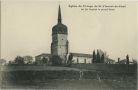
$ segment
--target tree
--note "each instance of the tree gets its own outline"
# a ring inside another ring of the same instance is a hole
[[[105,58],[104,55],[105,54],[102,54],[101,59],[101,63],[104,63]]]
[[[97,50],[96,62],[96,63],[100,63],[100,57],[99,50]]]
[[[16,64],[24,64],[24,58],[20,56],[17,56],[14,61],[15,61]]]
[[[0,65],[2,65],[6,64],[6,60],[2,59],[0,59]]]
[[[59,56],[55,55],[53,57],[52,55],[51,62],[52,60],[52,65],[53,65],[57,66],[62,64],[62,60]]]
[[[25,63],[28,63],[26,64],[31,63],[33,62],[33,57],[31,56],[24,56],[23,58]]]
[[[118,58],[118,63],[120,63],[120,58]]]
[[[137,64],[137,60],[136,59],[132,59],[133,64]]]
[[[72,62],[73,56],[71,52],[68,58],[67,65],[70,66],[71,66],[73,61]]]
[[[96,63],[96,57],[95,50],[93,51],[93,55],[92,62],[95,63]]]
[[[127,54],[126,59],[126,64],[129,64],[129,56]]]
[[[8,61],[8,65],[11,65],[13,62],[12,61]]]
[[[48,62],[48,59],[44,57],[42,59],[42,63],[45,64],[49,63]]]

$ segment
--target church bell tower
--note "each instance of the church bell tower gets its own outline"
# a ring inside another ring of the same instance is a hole
[[[68,42],[67,38],[68,34],[67,26],[63,24],[62,23],[61,9],[59,4],[58,17],[58,21],[56,25],[52,28],[52,36],[51,51],[51,55],[54,56],[59,56],[62,60],[63,65],[65,63],[66,63],[68,51]]]

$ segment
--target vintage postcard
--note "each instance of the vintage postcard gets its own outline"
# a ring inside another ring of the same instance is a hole
[[[137,63],[138,59],[137,54],[137,1],[125,1],[117,0],[119,1],[109,0],[111,1],[103,0],[38,0],[1,0],[0,7],[1,5],[1,12],[0,47],[0,90],[6,90],[10,89],[15,90],[78,90],[137,90]]]

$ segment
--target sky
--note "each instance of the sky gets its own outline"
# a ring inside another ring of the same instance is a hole
[[[52,32],[52,27],[57,24],[58,7],[60,2],[62,16],[62,21],[68,28],[69,52],[92,54],[93,50],[100,49],[104,51],[108,54],[110,58],[117,60],[118,57],[124,59],[127,54],[132,58],[137,58],[137,24],[136,20],[137,14],[136,9],[137,7],[135,2],[117,1],[103,2],[105,1],[60,1],[52,0],[54,1],[42,0],[15,0],[3,0],[1,3],[1,58],[8,60],[14,60],[15,57],[19,55],[21,56],[30,55],[34,57],[42,53],[50,53],[50,47],[52,40],[51,36]],[[90,5],[88,6],[97,5],[123,5],[127,7],[121,8],[115,8],[115,10],[107,11],[80,10],[83,8],[77,7],[68,7],[71,5]]]

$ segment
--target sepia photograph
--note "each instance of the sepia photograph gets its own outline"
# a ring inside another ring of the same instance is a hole
[[[137,64],[138,60],[137,35],[137,1],[125,1],[117,0],[119,1],[111,0],[112,1],[104,0],[0,0],[0,90],[67,90],[137,90]]]

